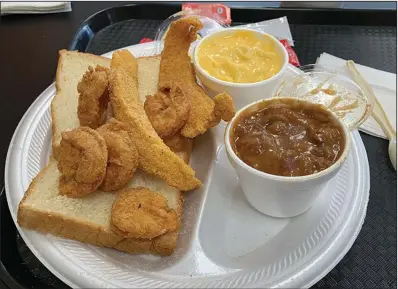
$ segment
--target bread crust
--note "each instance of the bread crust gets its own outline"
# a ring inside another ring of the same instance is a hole
[[[49,213],[36,210],[30,207],[27,207],[22,204],[18,211],[18,224],[22,227],[29,229],[33,229],[42,233],[48,233],[53,235],[86,243],[102,247],[113,248],[125,252],[133,254],[139,254],[150,253],[165,256],[171,255],[174,252],[178,236],[178,231],[170,232],[151,240],[147,239],[142,239],[124,238],[117,235],[105,228],[86,223],[72,219],[68,219],[63,216],[56,213]]]

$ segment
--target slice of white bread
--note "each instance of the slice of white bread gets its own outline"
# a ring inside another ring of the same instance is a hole
[[[160,55],[155,55],[157,56],[138,58],[138,72],[139,70],[138,79],[138,89],[141,102],[144,103],[146,99],[146,96],[155,94],[157,91],[158,81],[160,66]]]
[[[77,116],[78,98],[77,85],[90,65],[95,68],[98,65],[109,68],[111,59],[90,54],[85,54],[73,51],[61,50],[59,53],[58,65],[56,75],[56,95],[51,103],[52,125],[52,142],[53,152],[56,154],[61,138],[61,132],[75,128],[80,126],[78,117]]]
[[[115,197],[115,193],[97,192],[93,193],[84,198],[75,199],[59,195],[58,188],[58,179],[60,174],[57,168],[57,162],[52,158],[48,165],[33,180],[19,206],[18,215],[18,224],[22,227],[36,230],[43,233],[48,233],[58,236],[100,246],[114,248],[118,250],[134,254],[149,253],[163,255],[169,255],[174,252],[179,232],[170,232],[151,240],[145,239],[124,238],[113,233],[110,226],[111,207]],[[182,199],[179,192],[168,186],[162,181],[156,180],[142,172],[137,172],[128,186],[132,187],[143,186],[160,193],[167,198],[169,207],[175,209],[180,218],[182,213]]]
[[[182,193],[168,185],[163,181],[153,177],[141,171],[136,172],[133,178],[127,186],[132,187],[143,186],[161,194],[166,197],[169,207],[176,210],[179,220],[178,229],[153,239],[126,239],[115,234],[110,228],[111,208],[115,197],[114,193],[96,192],[85,197],[77,199],[60,196],[58,192],[58,179],[60,174],[57,168],[57,162],[51,157],[49,164],[33,180],[19,205],[18,216],[18,224],[23,227],[95,245],[113,248],[130,253],[149,253],[161,255],[171,255],[175,249],[182,217]],[[57,71],[57,81],[61,79],[56,88],[64,93],[57,93],[57,99],[53,105],[52,113],[53,125],[58,133],[63,128],[71,129],[80,126],[77,117],[77,90],[67,86],[75,86],[89,66],[104,65],[105,61],[101,57],[74,52],[63,51],[61,55],[62,60]],[[143,100],[146,94],[152,93],[157,86],[157,75],[160,61],[159,57],[139,58],[139,85]],[[65,109],[69,114],[61,113],[62,107],[58,107],[59,103],[64,103]],[[185,154],[189,159],[189,152]],[[58,136],[54,134],[54,138]]]

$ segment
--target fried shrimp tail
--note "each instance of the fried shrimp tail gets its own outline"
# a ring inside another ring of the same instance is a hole
[[[189,116],[190,108],[190,101],[184,94],[179,86],[165,83],[164,86],[160,87],[158,92],[155,94],[147,97],[144,106],[145,111],[153,127],[161,138],[172,135],[179,131],[186,122]]]
[[[61,174],[59,181],[59,190],[61,195],[65,195],[71,197],[82,197],[97,190],[105,178],[108,154],[105,140],[98,132],[88,127],[80,127],[71,131],[63,132],[57,157],[58,163],[58,168]]]
[[[77,88],[79,95],[77,112],[81,127],[82,126],[86,126],[95,129],[105,123],[106,117],[106,112],[109,100],[108,89],[108,69],[100,66],[98,66],[94,70],[91,66],[89,69],[84,75],[78,84]]]
[[[181,158],[187,163],[189,163],[191,152],[192,152],[194,139],[182,136],[180,132],[177,132],[176,134],[169,136],[163,138],[164,143],[177,155]]]
[[[108,154],[108,159],[106,171],[106,175],[100,187],[99,188],[104,191],[114,191],[120,189],[127,184],[129,180],[133,177],[134,173],[137,169],[139,160],[137,151],[134,143],[131,139],[125,124],[120,122],[115,119],[111,119],[105,124],[96,130],[104,137],[107,146]]]
[[[224,92],[217,95],[213,99],[215,103],[214,113],[216,117],[221,119],[227,122],[231,120],[235,115],[235,108],[233,102],[233,101],[230,95]]]
[[[219,94],[215,96],[213,100],[214,100],[215,105],[213,113],[213,117],[212,121],[209,125],[209,127],[213,127],[219,124],[221,120],[223,120],[227,122],[231,120],[235,115],[235,108],[231,96],[224,92]]]
[[[127,238],[136,238],[151,239],[159,236],[171,231],[175,231],[178,227],[178,219],[175,210],[169,209],[166,198],[162,195],[142,187],[123,190],[117,194],[117,196],[112,206],[111,214],[112,230],[117,234]]]
[[[111,104],[115,118],[124,123],[128,126],[130,135],[136,146],[139,156],[139,167],[146,172],[162,179],[170,185],[181,191],[188,191],[200,186],[201,182],[196,178],[193,169],[167,147],[154,129],[146,114],[142,103],[139,98],[137,80],[137,76],[128,72],[128,68],[131,63],[127,64],[126,61],[114,61],[115,58],[121,59],[117,52],[115,52],[111,63],[110,80],[110,96]]]
[[[214,102],[211,98],[207,96],[197,82],[195,73],[188,52],[191,43],[196,39],[197,31],[201,29],[203,25],[200,20],[194,17],[186,17],[178,20],[172,23],[166,36],[164,48],[161,54],[160,70],[159,75],[159,87],[163,86],[167,83],[172,83],[178,85],[183,91],[185,96],[190,99],[191,107],[188,119],[181,130],[181,134],[186,137],[193,138],[206,132],[213,119]]]

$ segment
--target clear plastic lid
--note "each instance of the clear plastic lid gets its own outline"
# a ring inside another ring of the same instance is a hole
[[[349,78],[332,70],[316,65],[307,65],[300,68],[301,72],[297,75],[285,79],[275,91],[274,97],[295,97],[300,99],[304,99],[313,103],[322,104],[330,110],[345,123],[350,130],[353,130],[360,126],[370,115],[373,107],[373,103],[366,90],[362,89],[358,84]]]
[[[198,31],[198,35],[197,40],[191,44],[190,52],[192,52],[193,48],[197,45],[198,41],[208,35],[225,28],[229,27],[229,25],[225,24],[214,18],[203,16],[199,14],[199,10],[189,10],[185,11],[181,11],[169,17],[159,26],[154,40],[157,41],[158,46],[157,50],[159,54],[163,48],[163,43],[169,29],[171,23],[184,17],[190,17],[194,16],[198,18],[203,23],[203,28]]]

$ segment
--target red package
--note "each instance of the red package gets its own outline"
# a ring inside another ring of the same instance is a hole
[[[215,19],[216,20],[222,24],[231,24],[231,14],[230,9],[228,6],[221,4],[198,3],[197,3],[184,3],[182,6],[182,11],[198,10],[198,14],[204,16]]]
[[[283,44],[283,45],[287,51],[289,59],[289,63],[297,67],[301,66],[297,56],[294,50],[289,44],[287,40],[283,39],[279,41]]]
[[[150,38],[144,38],[140,40],[139,44],[144,43],[151,42],[154,40]]]

